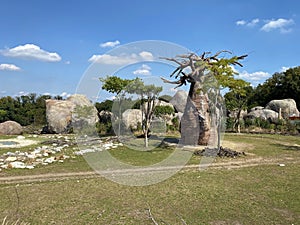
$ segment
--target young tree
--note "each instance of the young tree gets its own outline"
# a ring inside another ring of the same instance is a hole
[[[248,86],[237,89],[237,88],[230,91],[226,93],[224,97],[225,97],[226,108],[234,113],[232,128],[234,130],[239,133],[240,133],[240,126],[241,114],[242,110],[246,110],[248,105],[249,100],[253,94],[253,89],[249,84]]]
[[[141,101],[142,117],[143,115],[142,129],[145,140],[145,147],[148,148],[148,133],[149,133],[153,115],[155,107],[155,103],[158,98],[159,93],[162,91],[162,87],[158,87],[154,85],[145,85],[143,81],[141,79],[137,78],[134,81],[129,84],[127,89],[129,93],[136,94],[140,97]]]
[[[120,136],[121,129],[122,113],[122,104],[125,98],[126,90],[126,88],[132,80],[127,79],[123,79],[119,77],[115,76],[109,76],[105,78],[100,78],[100,81],[103,83],[102,88],[103,89],[111,93],[116,94],[115,97],[115,101],[119,102],[118,103],[118,131],[117,135]]]
[[[177,87],[190,83],[189,92],[184,114],[181,121],[181,132],[183,144],[200,145],[207,145],[210,137],[211,122],[208,93],[207,92],[209,88],[204,87],[207,81],[206,78],[210,79],[209,74],[213,76],[218,82],[218,86],[212,85],[210,89],[214,92],[215,99],[212,101],[217,113],[220,115],[222,109],[218,103],[218,99],[220,95],[220,88],[228,87],[230,89],[237,87],[236,79],[234,77],[235,73],[232,66],[236,65],[243,66],[239,61],[245,58],[248,55],[234,56],[230,58],[221,58],[218,56],[222,53],[231,53],[227,51],[220,51],[213,55],[209,52],[205,52],[201,55],[199,55],[192,53],[184,55],[180,55],[174,58],[163,58],[176,63],[178,66],[170,76],[174,77],[179,80],[173,82],[162,78],[166,82],[179,85]],[[219,119],[221,118],[216,118],[216,123]],[[220,127],[220,122],[217,126]]]

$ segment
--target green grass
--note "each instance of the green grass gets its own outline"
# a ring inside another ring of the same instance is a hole
[[[300,167],[299,161],[300,157],[300,136],[294,136],[241,134],[226,134],[224,140],[234,146],[235,150],[246,151],[249,155],[241,159],[262,157],[266,159],[282,160],[286,165],[282,168],[276,163],[269,165],[261,165],[236,169],[217,169],[209,168],[203,171],[195,170],[183,170],[172,177],[158,184],[141,187],[133,187],[121,185],[110,181],[102,177],[96,178],[75,177],[63,180],[14,184],[0,183],[0,221],[7,216],[10,222],[19,220],[33,224],[153,224],[146,209],[150,208],[153,216],[159,224],[182,224],[181,218],[189,224],[298,224],[300,220],[300,181],[299,177]],[[121,147],[109,151],[113,156],[124,162],[136,165],[147,165],[158,162],[172,154],[173,149],[158,148],[150,151],[137,151]],[[41,166],[33,170],[9,170],[0,172],[1,176],[26,175],[49,173],[91,171],[83,156],[67,159],[64,163],[56,163],[46,166]],[[201,157],[193,156],[189,163],[194,164],[199,163]],[[233,162],[240,159],[216,159],[217,162]],[[73,146],[65,151],[72,154]],[[295,160],[285,162],[286,157]]]
[[[146,209],[150,207],[154,218],[161,224],[161,220],[171,224],[181,224],[180,216],[189,224],[296,224],[300,219],[300,195],[299,191],[300,181],[298,177],[300,166],[295,163],[283,168],[275,165],[255,167],[233,170],[215,170],[182,172],[167,180],[158,184],[144,187],[135,187],[123,186],[109,181],[103,178],[85,179],[74,179],[62,181],[29,184],[11,185],[1,185],[0,201],[1,209],[0,216],[13,218],[18,215],[23,221],[33,224],[152,224]],[[19,196],[19,205],[17,200],[16,188]]]

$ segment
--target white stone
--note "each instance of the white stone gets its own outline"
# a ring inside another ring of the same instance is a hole
[[[27,167],[25,166],[24,162],[16,161],[14,162],[9,163],[9,165],[13,168],[18,168],[23,169]]]
[[[35,159],[36,157],[37,156],[33,154],[29,154],[28,153],[27,158],[31,159]]]
[[[27,164],[26,169],[34,169],[34,166],[32,165],[28,165]]]
[[[24,136],[20,135],[16,137],[18,138],[16,139],[23,140],[26,138]]]
[[[7,157],[5,161],[10,162],[16,161],[17,159],[18,158],[14,156],[11,156]]]
[[[46,158],[44,161],[44,163],[51,163],[55,162],[55,158],[53,157],[49,157],[51,158]]]

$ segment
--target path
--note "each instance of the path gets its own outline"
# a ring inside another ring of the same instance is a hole
[[[236,169],[240,168],[257,166],[262,165],[272,165],[277,166],[284,163],[285,165],[289,164],[300,163],[299,159],[287,158],[275,159],[273,158],[269,159],[265,159],[261,157],[256,158],[246,159],[238,159],[227,162],[213,163],[209,165],[187,165],[183,167],[183,170],[187,170],[208,169]],[[34,175],[16,176],[12,176],[0,177],[0,184],[8,184],[29,183],[51,181],[58,181],[72,179],[83,179],[100,177],[101,175],[93,171],[87,171],[83,172],[77,172],[55,173],[51,173]],[[138,169],[122,170],[108,171],[107,173],[123,175],[129,175],[137,173],[149,173],[160,172],[174,169],[175,167],[158,167],[156,168],[142,168]]]

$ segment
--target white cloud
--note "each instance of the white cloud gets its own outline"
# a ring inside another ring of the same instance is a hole
[[[0,70],[11,71],[20,71],[21,69],[21,68],[13,64],[0,64]]]
[[[53,52],[48,52],[33,44],[27,44],[23,45],[20,45],[16,47],[9,49],[1,50],[0,53],[5,56],[10,57],[27,59],[31,59],[49,62],[57,62],[61,60],[61,58],[57,53]]]
[[[245,25],[247,22],[244,20],[240,20],[236,22],[236,25]]]
[[[280,70],[280,72],[284,72],[288,70],[289,69],[291,68],[289,67],[282,66]]]
[[[93,55],[88,61],[90,62],[103,64],[112,65],[123,65],[135,63],[141,61],[149,61],[153,60],[153,56],[152,53],[143,51],[138,54],[134,54],[134,53],[130,55],[126,54],[122,54],[117,56],[107,54],[97,55]]]
[[[71,96],[71,94],[66,92],[62,92],[59,96],[61,96],[63,98],[67,98]]]
[[[66,61],[65,64],[68,65],[72,63],[70,61]]]
[[[100,46],[100,47],[104,48],[109,47],[114,47],[120,44],[120,43],[117,39],[116,41],[110,42],[101,43]]]
[[[257,18],[252,20],[250,21],[252,22],[247,23],[247,26],[252,27],[256,25],[258,23],[259,23],[260,20]]]
[[[139,53],[139,56],[144,60],[148,61],[152,61],[153,60],[153,56],[151,52],[143,51]]]
[[[17,96],[24,96],[29,95],[29,92],[23,91],[19,91],[18,94],[14,95]]]
[[[293,19],[285,19],[279,18],[281,19],[273,20],[266,21],[265,25],[261,27],[261,30],[266,32],[270,32],[270,31],[278,29],[281,33],[287,33],[292,31],[292,29],[288,27],[294,24],[294,23]]]
[[[143,64],[140,68],[134,71],[133,72],[134,75],[151,75],[151,67],[145,64]]]
[[[253,27],[258,23],[261,21],[257,18],[256,18],[254,19],[253,19],[249,22],[245,20],[240,20],[236,22],[236,25],[240,26],[244,26]]]
[[[238,75],[238,77],[244,79],[248,81],[257,81],[264,80],[269,77],[270,77],[270,74],[268,72],[258,71],[253,73],[249,73],[246,71],[244,71]]]

